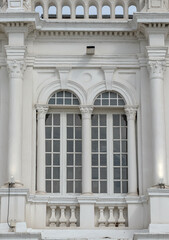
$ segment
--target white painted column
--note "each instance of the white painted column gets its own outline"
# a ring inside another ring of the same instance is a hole
[[[38,120],[37,137],[37,192],[40,193],[44,193],[45,191],[45,117],[48,110],[48,107],[41,105],[37,105],[36,107],[38,116]]]
[[[80,110],[82,114],[82,192],[83,194],[87,194],[92,192],[91,185],[91,114],[93,110],[94,109],[90,106],[82,106],[81,105]]]
[[[128,193],[136,195],[137,193],[137,171],[136,154],[136,140],[135,123],[135,119],[137,108],[134,106],[126,106],[125,109],[126,114],[128,123]]]
[[[151,57],[148,63],[148,67],[150,79],[151,99],[151,106],[152,112],[151,110],[152,118],[152,139],[153,151],[152,155],[153,161],[153,170],[154,174],[153,181],[153,185],[161,183],[159,182],[167,183],[166,174],[166,151],[165,130],[164,108],[164,91],[163,86],[165,65],[165,61],[164,60],[158,61],[160,60],[151,60]]]
[[[22,101],[23,103],[22,96],[22,87],[24,68],[24,60],[7,60],[7,64],[9,75],[9,116],[8,149],[8,181],[10,180],[11,176],[13,176],[16,183],[21,184],[22,180],[21,177],[22,155]]]

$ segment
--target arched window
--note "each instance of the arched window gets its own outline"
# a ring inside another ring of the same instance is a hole
[[[40,18],[43,18],[43,7],[41,5],[37,5],[35,8],[35,12],[39,13]]]
[[[62,9],[62,18],[67,18],[65,19],[70,18],[71,18],[71,11],[69,6],[63,6]]]
[[[89,7],[89,18],[97,18],[97,10],[96,6],[93,5]]]
[[[49,106],[49,110],[46,115],[45,128],[46,157],[46,192],[53,193],[81,193],[82,189],[82,126],[82,122],[81,115],[79,111],[79,101],[77,97],[72,93],[68,91],[57,91],[50,97],[48,102]]]
[[[124,16],[124,10],[122,6],[119,5],[115,7],[115,18],[123,18]]]
[[[110,10],[110,6],[106,5],[105,4],[102,8],[102,18],[106,18],[104,19],[110,18],[111,15]]]
[[[133,17],[133,13],[138,11],[137,10],[137,9],[135,5],[130,5],[128,9],[128,15],[129,19],[132,19]]]
[[[95,193],[128,193],[128,164],[127,141],[127,119],[124,110],[125,101],[121,95],[116,92],[103,92],[96,98],[94,104],[95,108],[92,117],[92,191]]]
[[[76,18],[84,18],[84,7],[81,5],[80,5],[76,7]]]
[[[49,7],[48,12],[48,18],[53,19],[53,18],[57,18],[57,13],[56,6],[53,5]]]

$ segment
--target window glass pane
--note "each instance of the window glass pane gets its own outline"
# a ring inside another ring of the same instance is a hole
[[[73,152],[73,141],[68,140],[67,143],[67,152]]]
[[[127,128],[126,127],[122,127],[121,129],[122,137],[120,138],[124,139],[127,139]]]
[[[51,192],[51,181],[46,181],[46,192],[49,193]]]
[[[113,139],[120,139],[120,128],[118,127],[114,127],[113,130]]]
[[[81,119],[81,115],[80,114],[76,114],[75,117],[75,125],[77,126],[81,126],[82,120]]]
[[[79,100],[77,99],[73,99],[73,105],[79,105]]]
[[[107,182],[105,181],[101,181],[100,184],[100,193],[107,193]]]
[[[58,114],[53,114],[53,124],[56,125],[60,125],[60,115]]]
[[[71,93],[66,91],[65,92],[65,97],[71,97]]]
[[[98,152],[98,142],[96,141],[92,141],[92,152]]]
[[[114,184],[114,193],[120,193],[121,192],[120,183],[119,181],[115,181]]]
[[[128,193],[128,182],[127,181],[123,181],[122,184],[122,193]]]
[[[53,143],[53,152],[60,152],[60,141],[54,140]]]
[[[96,127],[92,127],[92,139],[98,139],[98,128]]]
[[[108,92],[104,92],[103,94],[102,92],[102,98],[109,98],[109,93]]]
[[[53,130],[53,138],[58,139],[60,138],[60,128],[58,127],[54,127]]]
[[[113,106],[117,106],[117,100],[115,99],[111,99],[110,101],[110,105]]]
[[[113,126],[120,126],[120,115],[118,114],[113,114]]]
[[[110,92],[110,98],[117,98],[117,93],[113,92]]]
[[[58,167],[54,167],[53,170],[53,179],[60,179],[60,168]]]
[[[128,168],[122,168],[122,178],[124,179],[128,179]]]
[[[51,152],[51,141],[50,140],[46,140],[45,142],[46,148],[46,152]]]
[[[73,179],[73,167],[67,167],[67,179]]]
[[[67,165],[73,165],[73,154],[67,154]]]
[[[92,126],[98,126],[98,115],[92,115]]]
[[[82,182],[80,181],[76,181],[75,184],[75,193],[81,193],[82,191]]]
[[[60,165],[60,155],[58,154],[53,154],[53,165]]]
[[[71,105],[71,100],[72,99],[69,98],[65,99],[65,105]]]
[[[51,139],[52,135],[51,132],[52,134],[52,128],[50,127],[46,127],[45,130],[45,136],[47,139]]]
[[[46,167],[46,179],[51,179],[51,167]]]
[[[100,179],[107,179],[107,168],[100,168]]]
[[[109,105],[109,100],[107,99],[102,99],[102,105],[105,106]]]
[[[67,191],[68,193],[72,193],[73,191],[73,182],[71,181],[67,181]]]
[[[128,166],[127,154],[122,154],[122,166]]]
[[[114,168],[114,179],[120,179],[120,168]]]
[[[122,152],[127,152],[127,141],[122,141]]]
[[[57,97],[63,97],[63,91],[58,92],[56,93]]]
[[[94,193],[98,193],[99,192],[98,189],[98,182],[94,181],[92,183],[92,192]]]
[[[53,184],[53,193],[59,193],[60,191],[60,182],[58,181],[54,181]]]
[[[123,99],[119,99],[118,101],[118,105],[121,106],[125,105],[125,103]]]
[[[107,164],[107,155],[105,154],[100,154],[100,166],[106,166]]]
[[[106,128],[102,128],[104,127],[100,128],[100,139],[106,139],[107,135],[106,137]]]
[[[67,127],[67,138],[69,139],[73,139],[73,127]]]
[[[75,179],[81,179],[82,175],[82,171],[81,167],[76,167],[75,170]]]
[[[61,98],[57,98],[56,101],[57,104],[59,105],[63,105],[63,99]]]
[[[81,165],[82,163],[82,154],[75,154],[75,164],[77,165]]]
[[[79,141],[75,141],[75,151],[77,152],[81,152],[82,150],[82,143],[79,139]]]
[[[107,142],[105,141],[100,141],[100,152],[106,152],[107,150]]]
[[[114,154],[114,166],[120,166],[120,154]]]
[[[73,124],[73,114],[67,114],[67,125],[72,126]]]
[[[92,179],[98,179],[98,168],[92,168]]]
[[[114,141],[113,144],[113,148],[114,152],[120,152],[120,141]]]
[[[53,98],[51,98],[48,103],[49,104],[53,104],[51,105],[55,104],[55,99]]]
[[[121,125],[123,126],[127,126],[127,119],[126,115],[121,115]]]
[[[100,105],[101,103],[100,99],[96,99],[94,103],[94,105]]]
[[[52,114],[46,114],[46,118],[45,123],[47,125],[51,125],[52,123]]]
[[[51,165],[51,154],[46,154],[46,165]]]
[[[106,115],[100,115],[100,126],[106,126]]]
[[[77,139],[81,139],[82,137],[82,128],[80,127],[76,127],[75,130],[75,138]]]
[[[92,166],[98,166],[98,154],[92,154]]]

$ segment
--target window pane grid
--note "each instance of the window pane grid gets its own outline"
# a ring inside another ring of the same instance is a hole
[[[102,114],[96,114],[92,116],[92,189],[93,193],[107,193],[107,120],[106,115]]]
[[[45,139],[46,149],[45,147],[46,155],[46,169],[45,176],[46,188],[46,192],[52,193],[56,193],[60,192],[60,114],[57,114],[51,113],[46,115],[45,128]]]
[[[115,92],[105,92],[101,94],[100,94],[96,99],[94,103],[95,106],[124,106],[125,104],[125,102],[121,95]]]
[[[114,193],[127,193],[128,191],[128,163],[127,144],[127,122],[126,115],[122,114],[113,114],[113,160],[113,164],[114,188]]]
[[[82,126],[81,115],[79,114],[67,114],[67,193],[81,193],[82,189]]]
[[[50,98],[48,102],[48,104],[53,105],[79,105],[79,101],[77,97],[72,93],[67,91],[61,91],[59,92],[55,92]]]

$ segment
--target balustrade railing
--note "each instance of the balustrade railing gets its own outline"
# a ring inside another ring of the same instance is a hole
[[[78,206],[76,205],[52,205],[54,204],[47,206],[47,226],[52,227],[75,227],[79,226],[80,222],[79,214],[80,210]]]
[[[95,207],[95,221],[96,227],[126,227],[127,225],[127,206],[116,206],[118,205],[111,206],[107,206],[101,205]]]

